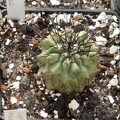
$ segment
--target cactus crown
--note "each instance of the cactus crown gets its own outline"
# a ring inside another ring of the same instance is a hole
[[[89,40],[87,40],[87,34],[84,30],[78,33],[76,33],[72,30],[74,29],[66,28],[62,31],[59,31],[55,29],[52,30],[49,36],[42,41],[41,42],[42,53],[39,55],[38,54],[38,58],[40,65],[39,73],[45,78],[45,82],[48,89],[55,89],[61,92],[66,93],[74,91],[78,92],[82,92],[86,86],[90,84],[97,71],[97,67],[98,57],[97,58],[98,47],[97,47]]]

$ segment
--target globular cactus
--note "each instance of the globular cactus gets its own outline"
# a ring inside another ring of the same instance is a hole
[[[76,92],[81,92],[84,90],[85,86],[88,86],[89,85],[96,74],[97,72],[97,67],[98,58],[97,54],[98,50],[98,47],[94,45],[91,41],[87,39],[87,33],[84,31],[78,32],[80,33],[75,33],[72,29],[68,28],[66,28],[62,31],[59,31],[55,29],[53,29],[48,37],[41,41],[41,43],[40,43],[42,51],[40,55],[38,55],[38,60],[40,65],[39,74],[45,79],[45,83],[48,89],[55,89],[63,93],[67,93],[75,91]]]

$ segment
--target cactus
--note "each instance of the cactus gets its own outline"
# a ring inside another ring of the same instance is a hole
[[[84,31],[78,32],[80,33],[76,33],[70,28],[66,28],[62,31],[59,31],[55,29],[53,29],[48,37],[41,41],[40,45],[42,50],[41,54],[37,56],[39,63],[40,66],[39,73],[41,77],[42,75],[45,80],[45,83],[48,89],[55,89],[63,93],[67,93],[75,91],[76,92],[81,92],[84,90],[85,86],[88,86],[89,85],[96,74],[97,72],[97,67],[98,58],[97,54],[98,50],[99,50],[97,46],[94,45],[91,41],[87,39],[87,33]]]

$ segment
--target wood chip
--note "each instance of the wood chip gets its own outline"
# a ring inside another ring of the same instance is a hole
[[[105,69],[105,70],[109,67],[103,66],[105,65],[98,64],[97,68],[98,67],[100,69]]]
[[[79,14],[74,17],[73,16],[73,20],[78,21],[83,19],[83,14],[81,13]]]
[[[16,99],[19,99],[20,97],[20,93],[17,93],[15,96]]]
[[[7,86],[3,84],[1,84],[0,87],[1,90],[7,91],[8,90],[8,86]]]

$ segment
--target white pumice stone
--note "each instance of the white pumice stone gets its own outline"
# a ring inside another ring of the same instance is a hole
[[[17,76],[16,79],[17,80],[21,80],[21,76]]]
[[[110,83],[109,85],[108,83],[107,88],[110,89],[111,87]]]
[[[60,5],[60,1],[56,0],[50,0],[52,6],[53,5]]]
[[[7,39],[5,43],[6,46],[10,44],[11,40],[9,39]]]
[[[44,96],[42,99],[43,100],[45,100]]]
[[[44,89],[45,88],[41,88],[39,89],[43,91]]]
[[[72,103],[69,103],[68,107],[69,105],[69,109],[71,109],[76,110],[79,106],[78,102],[74,99],[70,102]]]
[[[8,65],[10,69],[14,68],[15,64],[14,66],[14,63],[11,63]]]
[[[101,36],[96,37],[98,36],[94,37],[96,38],[96,44],[101,46],[105,46],[106,42],[107,44],[107,39]]]
[[[115,58],[115,60],[120,60],[120,55],[116,55]]]
[[[15,104],[17,101],[17,100],[15,97],[11,97],[11,104]]]
[[[14,42],[17,43],[20,41],[18,39],[14,39]]]
[[[22,37],[24,40],[26,36],[24,35]]]
[[[29,44],[29,46],[33,47],[34,45],[33,44]]]
[[[30,88],[33,88],[33,84],[30,84]]]
[[[37,81],[37,85],[40,85],[42,83],[39,81]]]
[[[110,47],[110,54],[113,54],[117,52],[118,48],[117,46],[113,45]]]
[[[26,107],[26,104],[23,104],[23,107]]]
[[[117,60],[113,60],[109,63],[112,65],[115,65],[116,61]]]
[[[117,86],[118,84],[118,79],[114,79],[114,78],[110,80],[109,83],[111,86]]]
[[[54,114],[58,114],[58,111],[56,110],[53,111]]]
[[[48,95],[48,92],[45,92],[45,95]]]
[[[19,101],[19,104],[23,104],[24,102],[23,101]]]
[[[9,19],[8,22],[12,28],[13,26],[14,28],[14,22],[13,21]]]
[[[99,27],[100,26],[100,22],[97,21],[95,25],[95,27]]]
[[[8,76],[7,79],[9,76],[13,71],[13,70],[8,68],[7,70],[6,68],[7,76]]]
[[[114,102],[114,100],[112,96],[110,95],[107,96],[111,104],[115,103]]]
[[[17,31],[16,28],[13,28],[13,32],[16,32]]]
[[[41,17],[41,13],[38,13],[37,16],[40,17]]]
[[[90,27],[89,25],[89,29],[92,30],[96,29],[96,27],[91,25]]]
[[[47,118],[48,117],[48,113],[47,113],[43,110],[40,111],[40,116],[44,118]]]
[[[117,16],[113,15],[112,17],[115,22],[117,22],[117,18],[118,20]]]
[[[35,94],[35,90],[33,88],[31,91],[33,95]]]
[[[56,96],[60,97],[61,95],[61,93],[56,93]]]
[[[38,16],[37,16],[33,18],[34,22],[37,22]]]
[[[37,3],[38,2],[34,1],[32,3],[33,6],[37,5]]]
[[[57,101],[58,99],[59,98],[55,98],[54,101]]]
[[[53,117],[57,119],[57,118],[60,116],[56,115]]]
[[[119,76],[115,74],[113,77],[115,79],[119,78],[117,77]]]
[[[46,7],[46,3],[43,1],[40,2],[43,7]]]
[[[110,26],[112,25],[115,29],[116,28],[119,26],[116,22],[112,22]]]
[[[5,110],[6,109],[7,111],[8,107],[7,106],[3,106]]]
[[[18,82],[14,82],[10,85],[12,85],[12,88],[19,89],[19,80]]]
[[[2,105],[6,104],[5,103],[5,101],[2,97]]]
[[[119,28],[115,28],[113,32],[113,34],[112,34],[108,37],[112,38],[118,35],[119,35],[120,31],[120,29]]]

